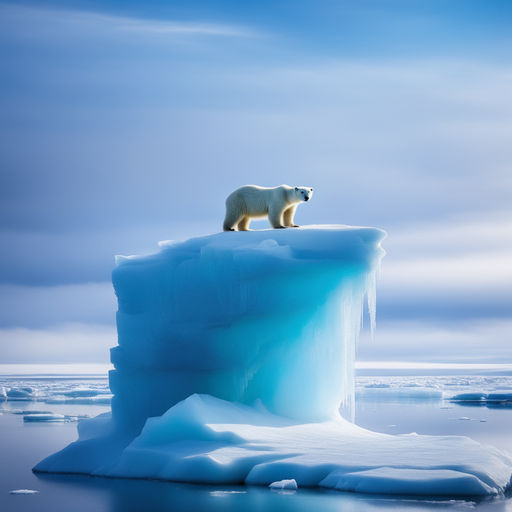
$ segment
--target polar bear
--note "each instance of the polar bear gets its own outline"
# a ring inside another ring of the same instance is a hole
[[[292,187],[284,185],[270,188],[251,185],[240,187],[228,196],[226,200],[226,214],[223,226],[224,231],[232,231],[236,228],[240,231],[248,231],[251,218],[262,218],[268,216],[270,224],[274,228],[297,227],[293,220],[296,209],[299,203],[308,201],[312,196],[314,188],[306,187]]]

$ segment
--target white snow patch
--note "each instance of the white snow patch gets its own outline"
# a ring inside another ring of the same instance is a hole
[[[285,480],[281,480],[273,482],[268,486],[272,489],[280,489],[295,490],[298,488],[297,483],[295,479],[283,479]]]

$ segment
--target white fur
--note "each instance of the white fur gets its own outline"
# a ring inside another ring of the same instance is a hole
[[[224,231],[239,230],[249,230],[249,224],[252,218],[262,218],[268,216],[270,224],[274,228],[297,227],[294,223],[293,218],[298,204],[309,200],[313,193],[313,189],[309,187],[291,187],[286,185],[270,188],[253,185],[249,185],[239,188],[229,195],[226,201],[226,214],[223,227]]]

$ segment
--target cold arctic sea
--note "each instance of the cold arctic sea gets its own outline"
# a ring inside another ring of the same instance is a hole
[[[32,474],[31,468],[44,457],[57,451],[77,438],[76,427],[81,418],[94,416],[109,410],[110,395],[107,380],[103,375],[48,374],[42,371],[23,376],[11,368],[4,373],[0,367],[0,511],[74,512],[189,511],[308,511],[429,511],[439,510],[512,511],[512,499],[460,500],[420,500],[408,497],[395,498],[391,497],[304,489],[277,492],[261,487],[204,486],[145,481],[110,479],[76,476]],[[436,375],[414,375],[388,371],[382,376],[368,370],[358,377],[356,387],[356,423],[366,428],[392,434],[443,434],[464,435],[512,454],[512,376],[510,371],[487,370],[485,375],[472,372],[469,376],[458,369]],[[463,395],[457,402],[451,399],[458,395]]]

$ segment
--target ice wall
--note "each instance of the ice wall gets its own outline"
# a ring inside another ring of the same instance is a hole
[[[354,348],[360,327],[364,296],[368,294],[373,315],[375,271],[383,254],[379,244],[385,233],[379,229],[338,226],[317,226],[297,229],[221,233],[180,243],[164,242],[158,254],[145,257],[118,257],[113,281],[119,304],[117,320],[119,346],[112,349],[111,358],[116,369],[110,373],[113,418],[120,425],[139,431],[147,417],[161,415],[172,405],[194,393],[207,393],[222,399],[249,404],[259,401],[270,411],[287,417],[309,421],[331,419],[337,416],[340,405],[349,412],[352,405]]]

